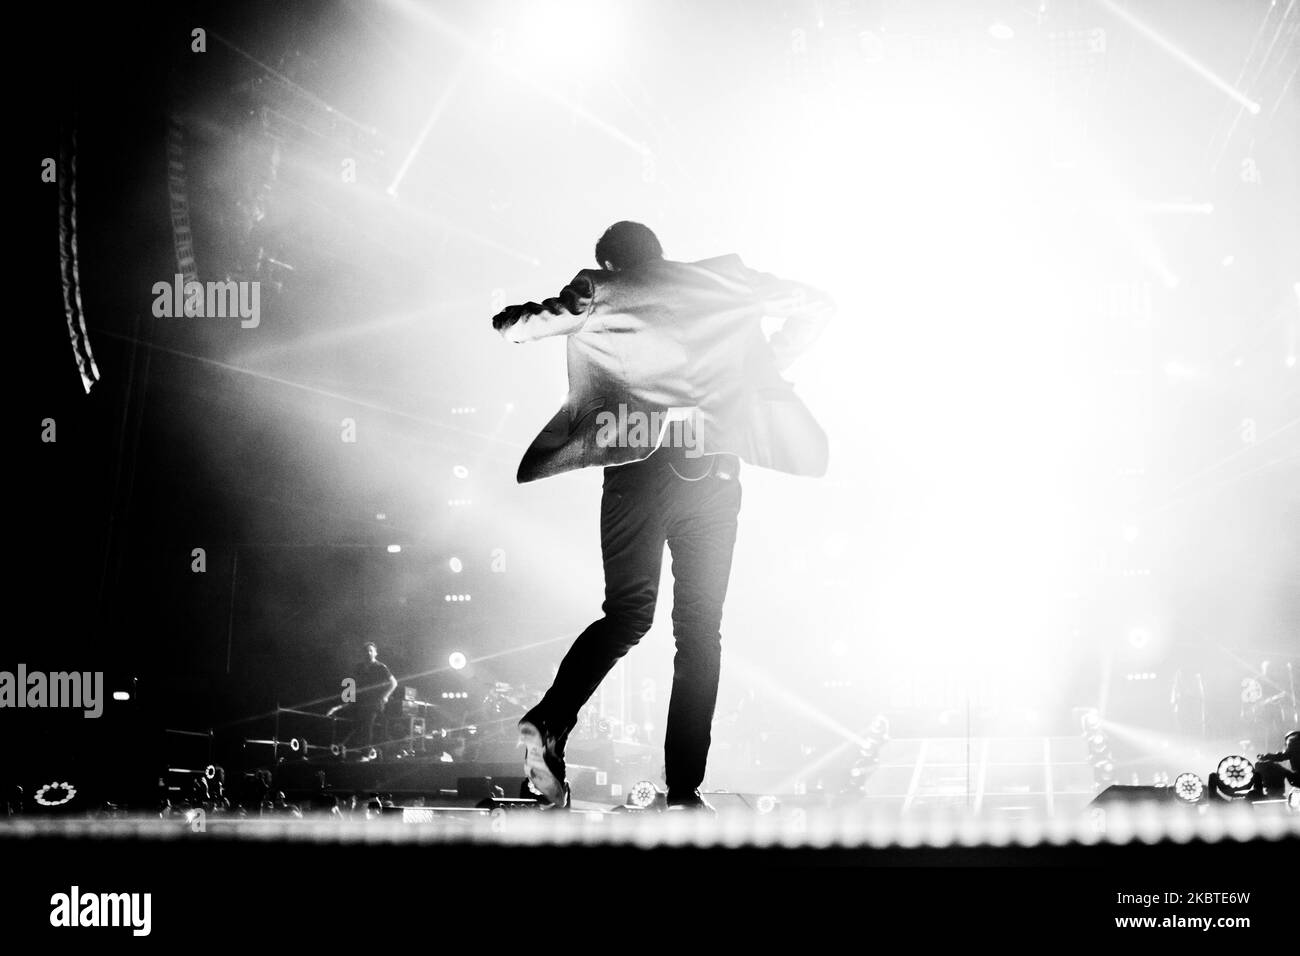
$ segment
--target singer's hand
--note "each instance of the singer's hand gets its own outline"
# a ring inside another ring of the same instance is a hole
[[[506,308],[492,318],[492,324],[495,331],[500,332],[509,327],[517,323],[522,313],[522,306],[514,305]]]
[[[785,372],[792,364],[796,355],[790,347],[789,340],[781,331],[776,331],[768,340],[776,367],[780,371]]]

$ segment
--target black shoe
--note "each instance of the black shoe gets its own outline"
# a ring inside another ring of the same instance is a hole
[[[571,809],[571,790],[569,785],[566,781],[564,797],[560,804],[554,804],[546,797],[528,780],[524,780],[521,784],[519,794],[520,799],[537,801],[543,809]]]
[[[690,810],[701,811],[716,815],[716,809],[703,798],[698,789],[684,795],[678,794],[670,791],[667,797],[667,809],[671,811]]]
[[[568,807],[570,799],[570,792],[565,779],[564,738],[556,734],[533,710],[520,719],[518,726],[521,742],[525,749],[525,772],[533,790],[540,794],[549,804],[561,807]]]

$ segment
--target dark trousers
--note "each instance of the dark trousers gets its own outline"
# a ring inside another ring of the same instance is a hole
[[[721,650],[720,624],[734,548],[741,497],[737,459],[729,454],[685,460],[681,449],[661,449],[642,461],[605,469],[601,509],[601,541],[605,581],[604,616],[587,627],[570,648],[537,712],[564,737],[577,721],[578,713],[609,671],[650,628],[656,604],[665,542],[671,554],[674,585],[672,618],[676,652],[665,739],[666,782],[671,793],[689,794],[703,783],[720,674]]]
[[[345,744],[350,747],[368,747],[374,744],[375,728],[383,713],[383,708],[377,703],[353,702],[344,713],[345,718],[351,722],[352,726],[344,740]]]

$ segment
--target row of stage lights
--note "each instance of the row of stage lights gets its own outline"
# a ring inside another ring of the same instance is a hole
[[[860,793],[865,795],[868,780],[878,768],[881,755],[885,745],[890,740],[888,720],[883,716],[877,716],[869,726],[863,743],[859,746],[857,758],[849,771],[849,780],[842,790],[846,793]]]
[[[464,561],[457,556],[453,556],[448,559],[448,568],[453,573],[460,574],[464,569]],[[402,553],[402,546],[399,544],[391,544],[387,546],[387,552],[391,554],[397,554]]]
[[[472,595],[467,593],[449,593],[444,595],[444,603],[467,603],[472,601]],[[451,556],[447,563],[450,571],[455,574],[461,574],[464,569],[464,561],[457,556]],[[386,547],[389,554],[398,554],[402,552],[401,544],[391,544]]]
[[[1095,784],[1099,787],[1109,786],[1115,782],[1115,768],[1113,755],[1107,738],[1104,731],[1099,713],[1095,710],[1087,710],[1081,720],[1082,734],[1087,746]]]
[[[1195,772],[1183,772],[1174,779],[1172,786],[1173,796],[1183,803],[1197,805],[1211,800],[1224,801],[1245,800],[1276,796],[1277,783],[1266,789],[1256,770],[1255,764],[1247,757],[1238,754],[1224,757],[1206,782]],[[1096,710],[1088,710],[1083,714],[1081,722],[1082,734],[1087,744],[1096,784],[1101,788],[1115,783],[1115,767],[1113,757],[1100,715]],[[1300,811],[1300,787],[1293,787],[1286,799],[1290,810]],[[1155,786],[1169,788],[1168,775],[1163,772],[1156,777]],[[1148,679],[1155,675],[1129,675],[1129,679]]]
[[[1274,798],[1275,794],[1264,791],[1254,765],[1247,757],[1240,755],[1230,755],[1222,759],[1206,782],[1193,772],[1185,772],[1176,777],[1173,784],[1174,795],[1180,802],[1190,805],[1203,805],[1213,801],[1221,802],[1242,801],[1263,798]],[[1293,812],[1300,812],[1300,787],[1292,789],[1286,797],[1287,807]]]
[[[448,508],[463,508],[471,506],[473,502],[472,498],[455,497],[447,499]],[[452,467],[452,476],[459,480],[467,480],[470,474],[467,466],[457,464]],[[457,556],[450,559],[449,564],[453,573],[460,573],[463,569],[463,563]],[[452,407],[451,414],[455,415],[472,414],[478,411],[472,407]],[[387,548],[389,554],[397,554],[402,552],[401,544],[390,544]],[[388,520],[387,512],[378,512],[375,516],[376,520],[382,522]],[[507,406],[508,411],[513,407]]]
[[[1172,796],[1183,805],[1205,807],[1210,804],[1250,803],[1263,799],[1276,803],[1278,781],[1263,783],[1258,767],[1243,755],[1229,755],[1221,760],[1207,782],[1191,771],[1177,775],[1171,787],[1165,774],[1156,784],[1172,791]],[[349,748],[336,744],[327,746],[312,745],[303,736],[288,740],[247,740],[246,744],[271,745],[277,753],[281,747],[304,758],[312,751],[328,751],[337,759],[344,760],[359,755],[363,763],[377,759],[378,751],[373,747]],[[888,740],[888,722],[879,716],[870,726],[866,744],[860,748],[860,758],[854,769],[855,783],[861,788],[879,760],[879,751]],[[36,805],[47,810],[78,809],[70,806],[78,795],[78,789],[72,782],[55,780],[39,787],[32,797]],[[640,780],[629,789],[625,810],[666,810],[666,794],[652,780]],[[169,772],[188,776],[206,792],[208,783],[218,776],[220,769],[211,763],[201,770],[169,768]],[[1081,724],[1092,745],[1093,736],[1101,736],[1102,751],[1108,755],[1100,718],[1096,711],[1087,711]],[[752,808],[760,815],[770,815],[782,808],[778,796],[767,794],[758,797]],[[1285,800],[1286,810],[1300,815],[1300,788],[1292,788]],[[1296,750],[1294,738],[1299,732],[1293,732],[1288,738],[1288,754]],[[469,726],[471,735],[477,728]]]

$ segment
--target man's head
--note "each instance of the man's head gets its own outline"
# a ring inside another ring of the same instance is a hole
[[[377,646],[372,642],[366,642],[363,646],[368,661],[373,662],[377,660]]]
[[[621,221],[611,225],[602,235],[595,246],[595,257],[601,268],[612,271],[627,269],[650,260],[663,258],[663,249],[657,237],[648,227],[640,223],[629,221]]]

